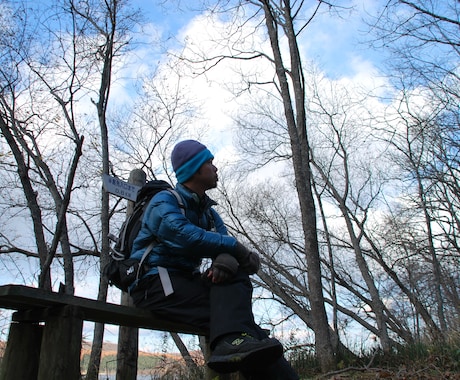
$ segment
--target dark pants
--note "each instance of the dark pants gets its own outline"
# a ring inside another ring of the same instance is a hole
[[[229,334],[245,332],[258,339],[264,339],[268,334],[255,323],[252,311],[252,285],[248,275],[242,271],[238,271],[237,275],[231,280],[222,284],[212,284],[208,281],[202,279],[199,274],[194,275],[182,272],[169,272],[174,293],[165,297],[159,276],[155,275],[141,280],[137,288],[132,291],[131,295],[136,306],[150,310],[159,316],[163,316],[169,320],[185,323],[208,331],[212,350],[219,338]],[[264,370],[256,374],[245,374],[248,379],[281,380],[299,379],[286,360],[282,358],[274,363],[266,363]]]

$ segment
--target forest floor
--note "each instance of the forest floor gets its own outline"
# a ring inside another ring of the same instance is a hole
[[[402,367],[397,369],[392,369],[370,368],[365,369],[359,368],[348,368],[323,375],[311,378],[311,380],[367,380],[374,379],[401,380],[460,380],[460,372],[456,372],[449,370],[444,370],[440,368],[429,367],[421,368],[408,368]]]

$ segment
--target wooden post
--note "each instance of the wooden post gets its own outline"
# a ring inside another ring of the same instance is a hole
[[[120,326],[119,329],[117,356],[117,363],[116,380],[136,380],[137,375],[138,355],[138,328]],[[141,169],[136,169],[131,171],[128,182],[138,186],[143,186],[146,181],[146,175]],[[121,305],[134,306],[131,298],[126,292],[122,292],[120,301]],[[132,214],[134,206],[134,202],[128,201],[126,213],[126,219]]]
[[[81,380],[80,365],[81,344],[83,324],[83,314],[78,306],[67,305],[50,310],[50,314],[46,317],[41,345],[40,362],[37,379],[40,380],[63,379],[68,380]],[[50,349],[50,347],[58,347],[61,349]],[[22,364],[27,366],[27,363]]]
[[[43,326],[35,323],[23,323],[11,322],[10,327],[8,341],[0,370],[0,380],[36,380],[38,372],[39,365],[41,341],[42,337]]]

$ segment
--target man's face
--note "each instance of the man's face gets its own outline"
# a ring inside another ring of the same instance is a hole
[[[204,163],[196,173],[196,180],[200,181],[200,182],[205,189],[209,189],[216,188],[218,179],[217,171],[217,167],[213,163],[212,159]]]

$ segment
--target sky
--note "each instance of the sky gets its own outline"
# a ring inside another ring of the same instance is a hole
[[[365,44],[361,44],[368,36],[368,26],[362,21],[382,7],[385,1],[381,0],[347,0],[339,2],[343,8],[338,13],[330,13],[326,5],[302,34],[303,45],[301,48],[303,52],[331,77],[337,78],[341,76],[353,76],[361,70],[368,70],[371,64],[380,61],[381,56],[376,52],[371,51]],[[186,35],[195,18],[199,16],[199,12],[186,11],[187,4],[184,0],[180,6],[182,10],[177,10],[176,4],[181,1],[170,1],[165,5],[160,5],[154,0],[137,0],[133,3],[140,8],[147,19],[151,21],[160,32],[163,37]],[[308,0],[306,4],[317,5],[317,0]],[[189,4],[199,4],[201,1],[190,1]],[[308,10],[308,15],[312,14]]]
[[[310,61],[319,67],[323,74],[332,81],[339,81],[365,85],[369,84],[378,78],[378,65],[382,63],[382,56],[372,51],[364,44],[360,43],[368,37],[363,19],[382,5],[383,1],[365,0],[346,0],[341,3],[350,9],[344,9],[341,15],[332,15],[328,12],[320,13],[318,17],[302,34],[300,40],[305,63]],[[160,6],[156,0],[137,0],[133,3],[140,8],[146,21],[143,30],[149,33],[144,37],[147,44],[139,45],[120,69],[111,94],[112,107],[122,107],[131,101],[137,77],[142,72],[160,67],[168,61],[157,41],[167,39],[170,49],[179,49],[179,43],[186,38],[198,41],[211,32],[203,23],[203,18],[199,12],[185,11],[186,5],[200,3],[191,1],[182,1],[181,6],[184,10],[178,11],[174,6],[178,2],[172,1]],[[202,78],[194,78],[189,84],[191,93],[203,106],[202,122],[210,126],[208,145],[215,149],[216,163],[222,162],[230,156],[232,137],[230,131],[233,122],[229,115],[237,104],[228,102],[229,94],[225,89],[209,83]],[[85,275],[85,281],[77,282],[76,295],[96,298],[97,286],[88,286],[89,282],[97,283],[97,273],[89,271]],[[116,341],[116,327],[107,326],[106,338],[110,341]],[[108,301],[118,303],[119,291],[111,289]],[[145,348],[151,347],[152,333],[145,333],[145,338],[142,342]],[[92,330],[92,324],[85,324],[85,334],[90,335]],[[212,73],[216,78],[225,77],[218,69]],[[310,0],[305,3],[317,4],[317,0]],[[6,282],[5,276],[1,282]]]
[[[368,48],[365,42],[369,37],[369,28],[363,20],[376,12],[383,4],[384,0],[345,0],[339,14],[329,12],[325,6],[324,11],[319,13],[312,22],[302,33],[299,38],[301,51],[304,56],[304,62],[311,62],[319,67],[324,74],[331,79],[348,78],[355,78],[376,74],[376,65],[383,63],[381,52],[376,52]],[[186,39],[193,39],[198,43],[205,43],[203,39],[210,38],[205,34],[213,34],[203,24],[203,18],[200,12],[186,10],[187,6],[185,1],[170,1],[160,6],[156,0],[136,0],[132,3],[139,8],[145,20],[143,31],[149,34],[142,39],[146,44],[138,47],[132,55],[132,59],[124,69],[124,86],[133,85],[133,79],[144,70],[151,70],[165,62],[164,46],[168,46],[171,50],[180,49],[179,44]],[[305,3],[316,4],[317,0],[310,0]],[[199,4],[199,1],[193,1],[189,4]],[[312,13],[308,9],[306,18]],[[180,11],[175,5],[180,3]],[[195,79],[198,86],[200,79]],[[122,97],[122,101],[128,100]]]
[[[376,81],[380,81],[378,67],[383,61],[382,53],[372,51],[364,42],[369,38],[368,27],[363,20],[382,6],[384,0],[346,0],[341,2],[343,7],[339,13],[332,13],[325,7],[299,37],[299,41],[304,64],[308,66],[316,66],[321,73],[330,80],[363,87],[376,87]],[[200,12],[185,10],[189,4],[195,5],[201,2],[170,1],[163,5],[153,0],[136,0],[135,5],[139,7],[147,22],[143,29],[150,32],[145,39],[147,43],[139,46],[124,63],[119,73],[119,79],[113,85],[111,103],[114,108],[123,107],[134,99],[131,95],[136,83],[136,78],[143,73],[155,70],[167,70],[165,67],[169,57],[163,53],[164,46],[168,47],[170,52],[176,53],[181,49],[181,43],[186,40],[193,42],[202,49],[209,44],[208,40],[219,32],[212,30],[216,25],[210,25]],[[220,156],[229,157],[232,153],[231,145],[232,137],[229,131],[235,126],[231,116],[241,104],[233,99],[231,95],[224,87],[230,83],[233,74],[231,64],[222,64],[217,68],[209,72],[206,77],[197,77],[188,80],[187,85],[194,101],[201,104],[202,116],[198,129],[205,125],[210,131],[211,135],[206,136],[207,142],[214,150],[217,160]],[[317,4],[317,0],[309,0],[306,4]],[[311,10],[307,10],[305,18],[311,16]],[[158,41],[167,41],[165,46]],[[177,9],[178,2],[181,10]]]

